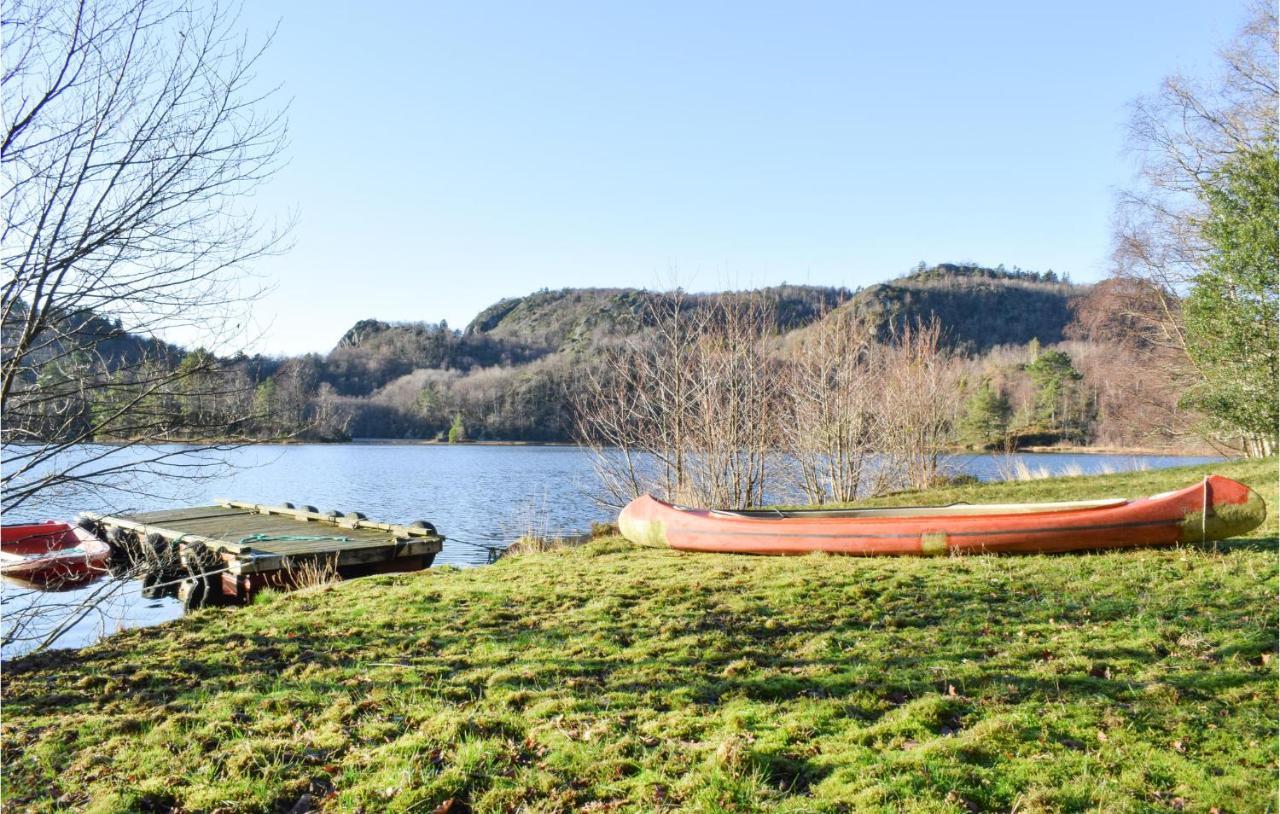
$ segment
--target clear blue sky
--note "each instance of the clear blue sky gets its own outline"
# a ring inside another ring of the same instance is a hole
[[[889,279],[917,262],[968,261],[1062,271],[1083,282],[1106,273],[1114,191],[1131,177],[1132,160],[1123,153],[1128,102],[1177,69],[1202,74],[1242,19],[1243,7],[1227,2],[933,3],[325,3],[254,0],[242,20],[254,32],[281,27],[259,73],[292,100],[290,163],[258,197],[262,212],[298,211],[293,251],[257,267],[274,288],[256,307],[262,353],[325,351],[360,317],[464,323],[497,298],[564,286],[659,286],[673,278],[693,290],[789,283],[859,286]]]

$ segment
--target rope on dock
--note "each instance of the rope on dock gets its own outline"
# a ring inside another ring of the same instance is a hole
[[[499,544],[485,543],[466,540],[450,536],[445,538],[447,542],[453,542],[474,547],[487,552],[487,563],[492,564],[498,560],[503,552],[516,541],[506,542],[498,541]]]
[[[189,578],[182,578],[173,581],[156,584],[150,587],[158,589],[179,585],[186,581]],[[220,574],[232,569],[228,566],[217,570],[211,571],[203,572],[203,576],[211,576]]]
[[[497,541],[497,543],[487,543],[468,540],[450,536],[445,538],[447,542],[461,543],[487,552],[488,558],[488,564],[493,564],[515,543],[519,542],[520,538],[509,541]],[[579,535],[560,534],[562,535],[548,535],[545,539],[555,540],[560,539],[568,539],[572,537],[579,537]]]
[[[503,543],[503,541],[496,541],[489,543],[468,540],[450,536],[446,538],[446,542],[459,543],[483,549],[503,548],[511,543]]]
[[[346,536],[330,535],[272,535],[264,533],[258,533],[241,538],[237,543],[241,545],[251,545],[255,543],[272,542],[316,542],[320,541],[351,542],[351,538]]]

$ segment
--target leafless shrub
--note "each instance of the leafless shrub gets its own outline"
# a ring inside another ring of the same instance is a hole
[[[688,502],[728,508],[741,508],[763,504],[767,482],[772,475],[768,460],[777,450],[782,372],[780,364],[767,351],[762,340],[771,333],[774,322],[769,304],[761,299],[737,298],[717,301],[711,308],[708,323],[694,344],[691,360],[694,387],[690,393],[690,420],[686,437],[689,478],[677,498]]]
[[[602,363],[583,371],[576,407],[579,437],[596,451],[595,465],[611,506],[620,506],[643,492],[694,505],[736,508],[762,504],[790,469],[799,488],[812,503],[853,500],[861,494],[906,486],[922,488],[934,483],[941,472],[943,450],[953,442],[961,376],[958,365],[943,347],[939,322],[902,328],[887,344],[876,342],[871,329],[851,314],[835,311],[796,344],[780,348],[767,302],[738,296],[690,307],[680,291],[653,301],[649,332],[608,350]]]
[[[799,488],[811,504],[853,501],[864,491],[878,492],[886,469],[874,466],[881,419],[877,362],[881,354],[870,326],[846,310],[835,310],[808,330],[791,353],[785,400],[787,412],[781,428],[781,437]]]
[[[523,535],[517,539],[498,554],[497,559],[503,559],[516,556],[566,550],[583,546],[591,541],[593,536],[590,532],[576,535],[550,536]]]
[[[688,480],[684,443],[689,422],[688,394],[694,389],[690,368],[690,347],[705,325],[705,314],[694,308],[682,290],[675,290],[669,298],[650,298],[646,304],[653,327],[605,348],[598,362],[583,369],[574,396],[575,433],[582,443],[594,451],[593,464],[605,495],[604,502],[615,508],[648,491],[667,498],[677,495]]]
[[[739,296],[695,303],[680,290],[648,299],[647,330],[604,351],[602,362],[583,371],[576,396],[577,437],[596,451],[595,466],[610,504],[618,507],[637,495],[652,492],[671,500],[727,507],[744,507],[762,502],[770,472],[766,461],[777,446],[776,430],[780,388],[780,367],[761,341],[775,325],[765,300]]]
[[[941,322],[935,320],[902,328],[888,345],[881,346],[876,378],[881,417],[876,445],[884,455],[885,465],[902,486],[917,489],[931,488],[943,473],[943,453],[955,440],[955,425],[959,414],[962,381],[959,366],[943,344]]]
[[[338,570],[337,555],[315,556],[286,560],[284,568],[284,582],[295,588],[304,588],[332,584],[343,580]]]

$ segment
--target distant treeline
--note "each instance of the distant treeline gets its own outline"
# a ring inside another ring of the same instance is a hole
[[[62,397],[46,406],[57,421],[28,415],[35,433],[59,433],[67,415],[121,414],[104,434],[125,437],[142,425],[169,427],[171,438],[227,436],[324,440],[359,438],[566,441],[574,439],[574,406],[584,373],[602,362],[610,348],[652,340],[654,304],[673,295],[632,289],[564,289],[499,301],[461,330],[443,323],[392,323],[371,319],[358,321],[329,353],[283,358],[256,356],[216,357],[126,335],[113,339],[106,357],[68,359]],[[921,265],[904,277],[862,289],[786,285],[750,292],[680,295],[680,307],[694,313],[715,303],[749,299],[766,304],[777,353],[784,356],[825,320],[855,320],[888,342],[905,328],[937,319],[945,344],[967,361],[967,373],[955,397],[965,402],[964,440],[980,447],[1052,442],[1127,444],[1171,443],[1178,435],[1176,397],[1146,393],[1143,398],[1166,404],[1160,420],[1139,426],[1122,401],[1127,396],[1104,337],[1092,336],[1077,314],[1091,292],[1054,274],[965,264]],[[147,391],[148,370],[184,367],[188,375],[167,378],[163,387]],[[74,378],[88,376],[100,386],[72,388]],[[114,330],[111,321],[100,320],[103,332]]]

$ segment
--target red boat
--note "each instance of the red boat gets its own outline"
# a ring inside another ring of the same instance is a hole
[[[1218,540],[1246,533],[1262,523],[1266,515],[1265,502],[1254,490],[1236,481],[1215,475],[1187,488],[1140,499],[1115,499],[1033,504],[991,504],[828,510],[760,510],[730,511],[691,509],[643,496],[626,505],[619,517],[620,532],[633,543],[688,551],[782,555],[796,555],[818,552],[853,555],[937,555],[949,553],[1045,553],[1110,548],[1135,547]]]
[[[51,588],[68,587],[90,581],[105,573],[111,553],[110,547],[86,530],[57,521],[46,521],[41,523],[5,526],[0,529],[0,576],[11,578]]]

